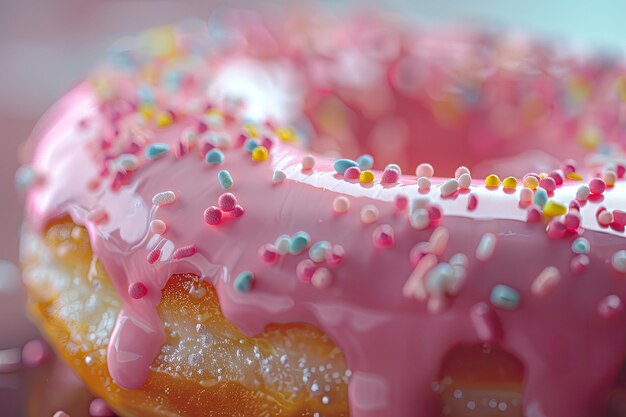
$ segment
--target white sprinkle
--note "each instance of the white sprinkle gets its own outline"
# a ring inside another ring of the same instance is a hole
[[[429,241],[429,252],[433,254],[438,256],[442,255],[447,246],[450,234],[447,228],[440,226],[435,229],[431,235]]]
[[[275,183],[279,183],[283,182],[286,178],[286,174],[281,170],[275,170],[273,174],[272,181]]]
[[[116,158],[115,163],[116,169],[122,169],[120,170],[130,171],[135,170],[138,166],[138,159],[135,155],[131,154],[123,154]]]
[[[463,189],[467,189],[470,187],[472,180],[471,175],[468,173],[462,173],[457,179],[460,188]]]
[[[350,202],[348,198],[344,196],[339,196],[334,199],[333,204],[333,210],[337,213],[339,214],[344,213],[350,208]]]
[[[222,132],[216,133],[218,132],[210,132],[208,135],[208,139],[211,144],[218,148],[223,149],[227,149],[231,147],[233,143],[232,137],[228,133]]]
[[[172,203],[176,200],[176,196],[174,192],[172,191],[166,191],[155,194],[152,200],[152,204],[159,206],[167,205]]]
[[[576,193],[576,199],[580,201],[586,201],[590,193],[590,190],[588,185],[581,185],[578,189]]]
[[[419,177],[425,177],[430,178],[434,175],[434,171],[433,166],[427,163],[423,163],[419,165],[418,165],[416,169],[416,175],[419,179]]]
[[[412,227],[418,230],[423,230],[427,228],[430,224],[430,220],[429,215],[427,210],[423,208],[417,208],[410,213],[410,223]]]
[[[620,250],[615,253],[612,257],[611,263],[612,263],[613,268],[617,271],[622,273],[626,273],[626,250]]]
[[[608,170],[604,172],[603,177],[604,182],[605,180],[606,185],[610,187],[614,185],[617,179],[617,176],[615,172],[611,170]]]
[[[157,219],[150,221],[150,228],[152,232],[158,235],[162,235],[166,230],[166,224],[161,220]]]
[[[424,176],[419,178],[418,177],[417,184],[419,189],[425,191],[429,190],[431,186],[431,182],[430,179]]]
[[[526,187],[522,188],[521,187],[520,193],[519,200],[520,198],[520,203],[525,204],[529,204],[533,199],[534,194],[532,190],[529,188],[524,188]]]
[[[451,257],[449,261],[450,265],[455,266],[460,266],[467,267],[469,261],[466,255],[462,253],[457,253]]]
[[[470,171],[467,167],[463,166],[459,166],[455,171],[455,179],[459,180],[459,179],[463,174],[467,174],[471,176]]]
[[[548,266],[540,272],[531,285],[531,290],[534,295],[541,297],[546,295],[553,290],[560,280],[560,272],[556,267],[552,266]]]
[[[491,258],[495,249],[496,241],[496,236],[491,233],[485,233],[482,237],[478,245],[476,251],[476,255],[475,253],[477,259],[482,261],[486,261]]]
[[[613,223],[613,213],[607,210],[602,210],[604,211],[600,211],[597,215],[597,220],[600,225],[606,227]]]
[[[302,170],[312,170],[315,165],[315,160],[313,156],[311,155],[307,155],[303,157],[301,161],[302,165]]]
[[[277,249],[278,253],[282,256],[286,255],[289,251],[290,241],[291,239],[289,235],[280,235],[275,241],[274,245]]]
[[[450,179],[444,183],[440,188],[442,197],[446,197],[451,195],[458,191],[459,186],[459,182],[454,179]]]
[[[377,207],[373,205],[367,205],[362,208],[360,214],[362,223],[369,224],[376,222],[378,220],[379,216],[379,211]]]

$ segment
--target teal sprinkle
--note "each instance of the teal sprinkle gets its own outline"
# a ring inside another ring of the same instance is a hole
[[[520,303],[520,296],[518,292],[512,288],[505,285],[496,285],[493,289],[490,296],[490,300],[493,305],[505,309],[510,310],[514,310],[518,308]]]
[[[588,240],[582,237],[578,237],[580,238],[575,239],[571,247],[573,252],[579,254],[585,254],[589,253],[590,249],[590,245]]]
[[[302,252],[310,243],[311,239],[308,233],[301,231],[294,234],[291,238],[289,245],[289,253],[294,254],[298,254]]]
[[[223,162],[224,160],[224,155],[222,151],[216,148],[214,148],[207,153],[205,157],[205,160],[207,164],[218,164]]]
[[[543,207],[547,201],[548,199],[548,195],[546,190],[542,188],[537,188],[534,195],[533,199],[533,203],[539,207]]]
[[[160,143],[149,144],[145,149],[145,155],[148,160],[152,160],[168,152],[170,148],[168,144]]]
[[[330,243],[326,241],[320,241],[311,246],[309,250],[309,258],[315,262],[322,262],[326,257],[327,252],[330,251],[331,247]]]
[[[229,189],[233,186],[234,182],[232,177],[230,173],[226,170],[223,170],[219,171],[217,176],[219,184],[224,190],[228,190]]]
[[[165,73],[163,77],[162,82],[164,86],[171,90],[176,90],[180,85],[182,81],[182,72],[177,70],[170,70]]]
[[[373,158],[370,154],[365,154],[360,156],[356,159],[356,161],[360,170],[364,170],[369,169],[373,166]]]
[[[18,189],[27,189],[36,182],[38,178],[37,174],[33,168],[29,165],[26,165],[19,167],[15,174],[15,187]]]
[[[250,153],[256,148],[259,146],[259,142],[254,139],[247,139],[244,145],[245,149]]]
[[[397,171],[398,173],[398,175],[402,175],[402,172],[400,166],[396,164],[392,163],[393,164],[388,164],[385,168],[385,170],[392,169]]]
[[[154,95],[152,91],[149,86],[145,85],[140,85],[137,90],[137,94],[141,103],[150,104],[154,104],[155,102]]]
[[[234,287],[237,291],[242,292],[249,292],[252,286],[253,281],[254,277],[253,273],[249,271],[243,271],[235,278],[234,283]]]
[[[347,169],[351,167],[356,167],[358,166],[357,162],[354,161],[349,159],[339,159],[335,161],[334,166],[335,171],[339,173],[340,174],[344,174]]]

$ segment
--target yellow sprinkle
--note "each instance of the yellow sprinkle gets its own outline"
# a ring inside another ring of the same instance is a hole
[[[498,187],[499,183],[500,185],[500,180],[498,176],[494,174],[490,174],[490,175],[486,177],[485,181],[485,185],[488,187]]]
[[[548,200],[543,208],[543,214],[548,217],[553,217],[562,215],[567,212],[567,208],[563,205],[552,200]]]
[[[540,179],[548,177],[548,173],[544,172],[543,172],[539,173],[539,175]]]
[[[146,104],[141,104],[139,108],[139,112],[145,117],[148,119],[152,118],[154,114],[154,108],[152,105]]]
[[[571,180],[580,181],[584,178],[578,173],[576,172],[571,172],[566,175],[567,179]]]
[[[246,124],[244,127],[247,129],[250,135],[250,136],[255,138],[258,137],[258,132],[256,128],[257,127],[252,124]]]
[[[538,187],[539,182],[536,177],[530,175],[525,178],[524,177],[523,183],[524,187],[534,190]]]
[[[361,183],[372,183],[374,180],[374,175],[372,171],[368,170],[363,170],[365,171],[362,171],[359,178]]]
[[[262,146],[257,146],[252,152],[252,159],[257,162],[265,161],[267,159],[268,155],[268,151],[266,147]]]
[[[170,113],[165,112],[157,115],[156,120],[157,125],[161,127],[169,126],[173,123],[173,119]]]
[[[502,182],[504,188],[507,189],[515,189],[517,186],[517,179],[514,177],[506,177]]]
[[[289,127],[283,127],[285,128],[280,128],[276,130],[276,134],[281,141],[291,143],[296,141],[296,135],[294,131],[294,130]]]

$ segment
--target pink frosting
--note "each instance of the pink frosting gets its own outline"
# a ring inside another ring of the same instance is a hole
[[[273,138],[268,160],[255,163],[243,147],[224,146],[224,163],[208,166],[199,154],[199,144],[180,157],[172,150],[150,162],[138,152],[138,168],[122,180],[122,186],[110,186],[115,173],[102,173],[102,139],[125,120],[113,122],[90,87],[82,84],[59,102],[37,134],[38,146],[31,167],[44,179],[27,194],[28,219],[41,229],[53,217],[69,213],[74,221],[88,228],[93,250],[102,261],[123,303],[109,344],[108,361],[110,374],[119,385],[131,389],[141,387],[165,337],[156,309],[163,286],[173,273],[195,273],[215,285],[224,316],[248,335],[258,334],[270,323],[306,322],[320,328],[341,347],[352,373],[349,385],[350,413],[354,417],[436,415],[438,404],[433,388],[446,355],[459,344],[494,343],[519,358],[524,365],[523,406],[530,417],[587,417],[601,409],[606,395],[622,367],[626,345],[626,317],[621,300],[626,300],[626,275],[616,254],[626,247],[623,227],[601,227],[595,213],[601,205],[609,211],[626,208],[626,183],[621,179],[599,196],[582,204],[580,229],[563,237],[552,223],[549,228],[562,239],[550,239],[543,222],[528,222],[528,207],[520,204],[521,184],[511,190],[486,188],[475,180],[468,190],[454,191],[442,198],[442,186],[449,179],[433,177],[430,191],[418,190],[416,176],[402,175],[397,183],[380,184],[382,172],[375,171],[376,181],[370,185],[348,180],[333,170],[334,160],[314,154],[314,169],[302,171],[303,150]],[[278,263],[268,264],[259,258],[258,249],[284,234],[291,235],[302,230],[310,235],[311,243],[326,241],[345,250],[340,265],[328,266],[330,281],[303,282],[297,275],[298,264],[309,258],[308,251],[280,256]],[[228,170],[235,182],[231,191],[245,211],[240,218],[225,213],[219,225],[206,225],[203,214],[225,192],[216,179],[219,170]],[[397,196],[428,197],[430,207],[437,207],[444,213],[438,224],[423,228],[412,226],[406,209],[398,212]],[[195,125],[193,117],[180,113],[172,126],[132,132],[147,143],[167,143],[174,149],[185,129]],[[549,199],[567,207],[581,186],[596,176],[597,165],[578,170],[584,181],[565,180]],[[462,253],[468,260],[454,290],[432,272],[438,267],[449,268]],[[579,234],[589,242],[589,264],[583,272],[572,270],[572,241]],[[520,303],[510,309],[490,300],[493,289],[502,284],[517,292]],[[431,240],[430,253],[413,266],[408,256],[415,245]],[[245,271],[253,272],[255,282],[247,293],[235,289],[236,276]],[[370,225],[361,222],[360,210],[369,205],[377,207],[380,217]],[[140,281],[147,286],[147,296],[135,300],[128,294],[129,284]],[[177,198],[169,205],[153,205],[153,196],[171,190]],[[168,226],[163,236],[152,233],[149,223],[158,218]],[[350,205],[345,213],[333,211],[338,196],[346,196]],[[194,244],[196,253],[176,259],[176,250]],[[233,135],[242,123],[236,120],[224,130]],[[278,183],[272,181],[275,170],[284,172],[286,179]],[[147,259],[153,250],[160,249],[160,258],[152,264]],[[380,248],[380,231],[386,232],[388,248]],[[449,143],[434,145],[442,157]],[[555,267],[559,274],[542,274],[547,266]],[[416,284],[415,291],[407,291],[407,281]],[[492,233],[494,247],[483,242]],[[119,131],[116,144],[125,145]],[[275,98],[263,96],[271,106]],[[534,283],[541,274],[546,282]],[[470,198],[476,206],[468,210]]]

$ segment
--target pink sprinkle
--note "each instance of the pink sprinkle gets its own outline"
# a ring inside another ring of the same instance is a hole
[[[384,224],[377,227],[376,228],[373,233],[373,241],[376,247],[381,248],[389,248],[393,246],[395,238],[394,230],[389,224]]]
[[[399,178],[399,173],[394,169],[385,169],[383,172],[381,179],[381,183],[386,184],[392,184],[397,182]]]
[[[561,278],[560,273],[558,269],[552,266],[548,266],[540,272],[531,285],[531,290],[534,295],[541,297],[545,296],[551,292],[557,285]]]
[[[600,178],[595,178],[590,181],[589,186],[590,193],[593,195],[598,195],[602,194],[605,190],[606,188],[606,184],[604,180]]]
[[[598,224],[604,227],[608,227],[613,221],[613,214],[610,212],[604,207],[600,207],[597,211],[596,213],[596,217]]]
[[[278,249],[274,245],[270,244],[265,244],[259,248],[258,255],[260,259],[264,262],[268,264],[273,264],[278,260],[279,256]]]
[[[220,223],[222,219],[222,212],[218,207],[212,206],[211,206],[204,211],[204,219],[207,224],[212,225],[216,225]]]
[[[527,222],[532,223],[539,222],[542,218],[542,213],[537,207],[533,206],[528,209],[527,214]]]
[[[557,186],[557,185],[554,179],[550,177],[544,177],[539,180],[539,187],[540,187],[546,190],[548,194],[550,194],[554,192]]]
[[[308,258],[300,262],[299,262],[296,268],[296,274],[298,278],[301,282],[308,283],[311,281],[313,275],[318,268],[318,267],[312,260]]]
[[[137,281],[130,284],[128,288],[128,293],[131,298],[136,299],[141,299],[147,294],[148,290],[147,286],[141,281]]]
[[[601,300],[598,306],[598,311],[601,317],[608,319],[615,317],[619,313],[623,310],[623,304],[620,298],[616,295],[610,295]]]
[[[548,236],[552,239],[560,239],[564,237],[567,231],[565,224],[561,222],[557,219],[553,219],[548,225],[546,229]]]
[[[574,199],[575,200],[570,201],[569,206],[569,210],[574,209],[578,211],[580,211],[581,207],[580,203],[578,201]]]
[[[431,224],[438,222],[441,218],[442,217],[441,210],[438,206],[434,205],[430,205],[426,207],[426,209],[428,213]]]
[[[53,417],[70,417],[70,415],[65,412],[61,410],[59,410],[54,413]]]
[[[264,137],[262,141],[261,145],[265,147],[268,151],[271,150],[271,149],[273,145],[273,141],[268,137]]]
[[[201,144],[200,151],[201,149],[201,154],[204,156],[215,147],[213,144],[207,141],[203,141]]]
[[[620,180],[621,179],[625,176],[626,172],[626,165],[621,164],[617,164],[616,171],[617,176]]]
[[[568,159],[562,163],[561,168],[563,172],[566,176],[571,173],[576,172],[576,163],[573,159]]]
[[[147,257],[147,261],[149,264],[153,264],[157,262],[160,258],[161,254],[161,250],[159,248],[155,248],[149,253]]]
[[[41,366],[47,362],[52,357],[52,353],[50,349],[46,343],[39,339],[35,339],[29,341],[23,346],[21,356],[22,363],[29,368],[35,368]]]
[[[492,342],[499,338],[501,334],[501,325],[496,315],[491,307],[485,303],[477,303],[470,309],[470,318],[477,334],[480,340],[486,342]]]
[[[164,234],[167,228],[167,225],[161,220],[157,219],[150,221],[150,228],[153,233],[160,235]]]
[[[89,409],[90,417],[115,417],[115,415],[112,410],[111,410],[103,399],[97,398],[90,403]]]
[[[398,194],[395,198],[394,203],[395,209],[398,211],[405,211],[408,206],[409,201],[408,200],[407,196],[402,194]]]
[[[235,218],[241,217],[244,213],[244,209],[241,205],[236,205],[233,209],[227,213],[232,217]]]
[[[314,272],[311,278],[311,283],[315,288],[320,289],[324,289],[330,287],[333,281],[333,277],[331,272],[328,268],[320,267]]]
[[[521,188],[519,198],[521,206],[522,205],[527,205],[531,203],[533,199],[533,195],[534,195],[532,190],[528,188]]]
[[[197,133],[200,134],[201,134],[205,133],[208,129],[208,125],[202,121],[198,121],[195,128]]]
[[[626,212],[621,210],[614,210],[613,213],[613,223],[614,223],[618,226],[622,227],[626,226]]]
[[[564,181],[562,174],[557,170],[553,171],[552,171],[547,175],[554,180],[557,187],[562,185]]]
[[[448,230],[446,227],[440,226],[435,229],[432,233],[429,239],[429,252],[433,254],[438,256],[442,255],[446,248],[449,240],[450,235]]]
[[[345,257],[345,252],[344,248],[340,245],[333,245],[331,249],[326,252],[326,261],[329,266],[334,267],[340,265],[343,261],[344,255]]]
[[[564,223],[567,230],[571,232],[575,232],[579,228],[581,220],[579,214],[575,214],[575,213],[576,212],[572,211],[567,214],[566,214]]]
[[[195,245],[188,245],[179,248],[174,251],[172,257],[174,259],[180,259],[193,256],[197,251],[197,249]]]
[[[525,179],[527,177],[533,177],[537,179],[539,181],[541,179],[540,176],[536,173],[530,172],[532,173],[526,173],[528,174],[524,175],[523,179]]]
[[[589,256],[582,254],[578,255],[574,256],[570,262],[570,270],[575,274],[579,275],[585,272],[590,262]]]
[[[470,211],[472,211],[476,209],[478,203],[478,199],[476,195],[472,193],[470,193],[468,197],[467,208]]]
[[[247,137],[245,134],[241,133],[238,137],[236,143],[236,147],[242,147],[248,138]]]
[[[429,253],[429,242],[423,241],[416,244],[411,250],[409,255],[409,259],[412,266],[415,267],[423,257]]]
[[[349,167],[344,173],[344,178],[348,179],[355,180],[360,178],[361,171],[358,167],[352,166],[354,167]]]
[[[237,204],[237,200],[235,196],[231,193],[223,193],[218,199],[218,203],[219,209],[220,209],[225,212],[228,212],[234,209],[234,208]]]

